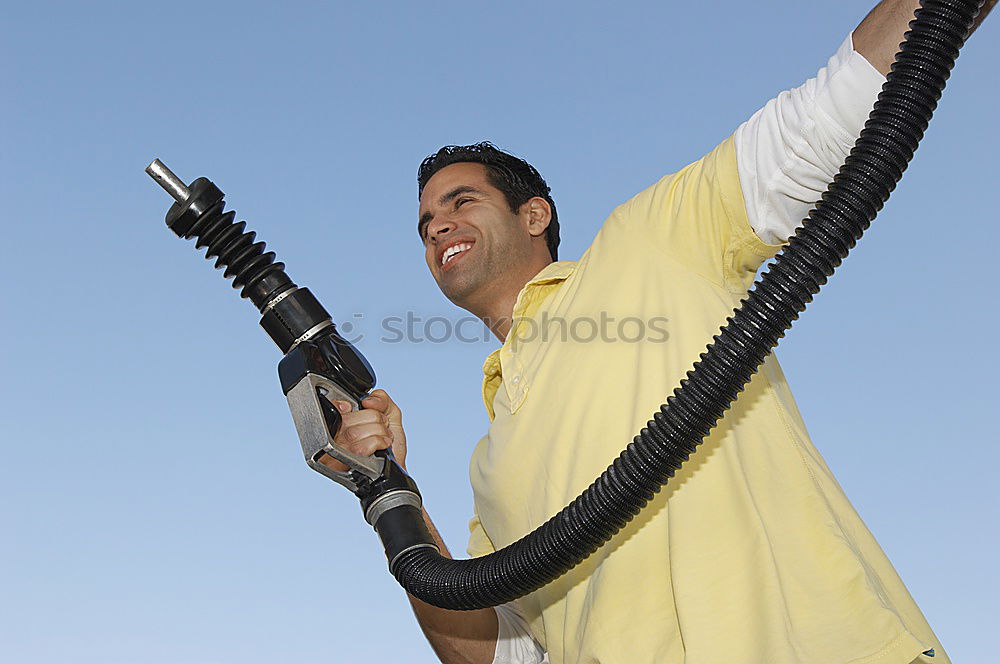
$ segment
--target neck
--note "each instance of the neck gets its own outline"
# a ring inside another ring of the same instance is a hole
[[[518,296],[526,284],[548,265],[552,263],[552,259],[548,259],[543,262],[539,262],[529,267],[518,277],[497,285],[497,289],[491,295],[481,306],[470,305],[465,307],[468,311],[479,318],[502,344],[509,333],[513,323],[513,313]]]

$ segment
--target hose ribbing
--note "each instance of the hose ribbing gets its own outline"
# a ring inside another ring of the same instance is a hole
[[[449,560],[426,548],[409,551],[393,561],[392,572],[408,591],[428,603],[451,609],[476,609],[504,603],[536,590],[572,568],[620,531],[679,469],[723,415],[763,361],[862,236],[902,176],[930,120],[958,54],[982,3],[975,0],[923,0],[864,130],[836,177],[805,221],[673,393],[612,465],[572,503],[530,534],[493,554],[470,560]]]

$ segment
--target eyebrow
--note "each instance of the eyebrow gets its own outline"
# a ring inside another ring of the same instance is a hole
[[[471,193],[483,195],[485,192],[469,185],[461,185],[452,189],[443,195],[438,199],[438,205],[443,206],[464,193]],[[418,235],[423,238],[425,226],[433,219],[433,213],[429,212],[425,212],[419,219],[418,224]]]

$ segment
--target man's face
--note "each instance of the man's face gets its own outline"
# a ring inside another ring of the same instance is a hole
[[[530,259],[531,239],[526,220],[511,211],[502,192],[489,183],[486,167],[476,163],[456,163],[441,169],[428,181],[421,195],[419,211],[421,236],[425,249],[425,258],[432,275],[445,295],[457,305],[467,309],[482,308],[493,294],[501,289],[505,278],[515,278],[520,271],[517,267]]]

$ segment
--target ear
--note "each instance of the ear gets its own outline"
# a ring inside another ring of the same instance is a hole
[[[533,197],[521,206],[521,213],[526,215],[527,227],[529,234],[533,237],[539,237],[544,234],[552,218],[551,207],[549,203],[543,198],[539,197]]]

